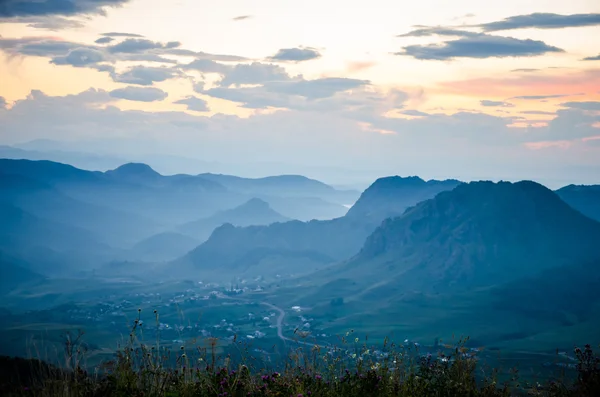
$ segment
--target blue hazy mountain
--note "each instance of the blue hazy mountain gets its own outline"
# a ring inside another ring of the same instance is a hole
[[[196,247],[201,241],[183,233],[171,232],[162,232],[142,240],[137,243],[130,249],[122,253],[121,258],[128,260],[145,261],[152,262],[170,260],[181,256]]]
[[[459,185],[453,190],[442,193],[409,209],[402,216],[386,219],[367,239],[359,253],[352,258],[306,277],[301,284],[312,286],[311,291],[303,294],[303,304],[314,305],[312,314],[336,317],[335,310],[328,305],[331,299],[343,299],[345,303],[344,313],[353,313],[350,321],[359,324],[367,321],[373,327],[387,322],[386,318],[397,316],[407,334],[422,337],[449,336],[454,332],[468,332],[473,338],[495,343],[531,338],[531,342],[544,340],[548,343],[573,343],[577,337],[568,335],[578,327],[585,331],[597,328],[599,295],[595,292],[600,286],[600,223],[585,216],[562,201],[556,193],[534,182],[525,181],[516,183],[477,182]],[[585,337],[593,337],[592,333],[586,331]]]
[[[195,267],[208,270],[212,267],[228,267],[245,266],[243,258],[249,255],[256,257],[255,252],[261,252],[268,256],[274,251],[285,261],[286,252],[294,256],[319,257],[315,266],[348,258],[357,253],[368,235],[386,218],[403,214],[407,206],[416,204],[428,196],[432,197],[444,188],[452,190],[459,182],[443,184],[443,188],[431,189],[430,183],[414,184],[412,178],[389,177],[377,179],[362,195],[354,206],[359,209],[376,208],[377,211],[364,212],[351,210],[346,216],[327,221],[313,221],[307,222],[293,221],[265,226],[235,227],[231,225],[225,225],[215,230],[208,240],[177,262],[183,270]],[[390,195],[390,189],[395,193]]]
[[[240,225],[265,224],[290,219],[265,205],[265,201],[248,196],[247,191],[260,188],[250,187],[255,180],[247,180],[245,187],[236,192],[210,179],[184,174],[166,176],[158,173],[146,164],[128,163],[105,172],[83,170],[69,165],[48,161],[39,161],[0,159],[0,177],[1,201],[15,211],[21,211],[29,221],[11,230],[11,239],[20,239],[14,248],[19,250],[17,257],[27,252],[24,262],[49,263],[41,257],[54,258],[52,262],[70,264],[79,260],[83,263],[82,270],[95,266],[97,261],[107,257],[114,258],[128,257],[126,252],[135,244],[141,244],[132,251],[139,253],[161,240],[166,251],[169,246],[174,249],[162,254],[151,250],[141,256],[148,260],[165,260],[181,255],[208,236],[219,225],[229,222]],[[259,185],[268,180],[269,192],[299,191],[306,183],[319,187],[312,193],[337,191],[319,182],[302,178],[275,177],[257,180]],[[326,203],[322,198],[310,196],[310,191],[306,197],[286,197],[266,196],[283,206],[294,207],[296,203],[309,203],[300,211],[309,216],[312,199],[342,209],[341,205]],[[202,240],[180,235],[165,234],[145,243],[141,241],[156,235],[172,231],[179,226],[196,220]],[[68,233],[58,232],[54,234],[56,240],[45,245],[43,238],[36,239],[35,229],[35,223],[48,225],[37,229],[46,231],[52,236],[51,230],[62,230],[68,227],[78,231]],[[68,252],[71,258],[67,259],[60,253],[68,242],[76,242],[77,250]],[[2,235],[4,247],[11,241],[6,233]],[[10,230],[6,222],[3,230]],[[73,239],[69,235],[82,238]]]
[[[7,173],[0,171],[0,183],[2,190],[2,201],[28,213],[46,220],[69,225],[86,230],[95,235],[98,241],[116,246],[121,244],[126,245],[128,241],[135,240],[160,229],[157,223],[141,216],[117,209],[76,199],[67,194],[50,184],[54,181],[55,176],[51,172],[47,175],[40,173],[40,177],[50,182],[45,182],[22,174],[12,173]],[[79,186],[86,186],[95,175],[79,174],[75,168],[73,180],[79,180]],[[19,169],[4,167],[2,171],[15,172]],[[7,165],[0,160],[0,166]]]
[[[346,205],[350,205],[358,199],[359,192],[355,190],[339,190],[319,181],[299,175],[283,175],[260,178],[245,178],[229,175],[204,173],[198,176],[221,184],[231,190],[243,193],[268,202],[274,210],[294,219],[306,220],[319,219],[330,219],[342,216],[348,211]]]
[[[600,185],[568,185],[556,191],[556,192],[562,200],[585,215],[593,219],[600,221]]]
[[[392,214],[401,214],[408,208],[420,202],[431,198],[443,191],[451,190],[462,182],[455,180],[445,180],[441,181],[435,180],[425,181],[417,176],[405,177],[394,176],[379,179],[366,190],[361,195],[358,201],[349,210],[347,216],[359,219],[367,219],[372,218],[376,221],[380,221],[386,218]]]
[[[529,276],[550,268],[600,259],[600,224],[571,208],[556,193],[535,182],[524,181],[516,183],[475,182],[461,185],[449,192],[445,192],[408,210],[403,216],[387,220],[370,235],[358,256],[345,266],[349,269],[364,266],[371,272],[376,268],[392,277],[388,279],[399,287],[403,285],[424,290],[481,287]]]
[[[31,269],[32,265],[22,259],[5,252],[1,247],[0,250],[0,296],[5,294],[16,288],[25,284],[35,284],[43,281],[45,277]]]
[[[220,211],[209,217],[186,223],[178,227],[177,230],[202,241],[206,240],[215,229],[220,226],[227,223],[237,226],[266,225],[278,222],[285,222],[291,220],[273,210],[267,202],[261,199],[253,198],[243,204],[232,209]]]

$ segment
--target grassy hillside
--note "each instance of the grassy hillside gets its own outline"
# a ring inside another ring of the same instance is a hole
[[[595,292],[600,286],[600,279],[597,275],[600,262],[600,223],[586,217],[563,202],[555,193],[533,182],[505,183],[478,182],[460,185],[452,191],[443,193],[409,210],[402,216],[386,220],[367,240],[359,254],[349,260],[298,280],[283,300],[287,305],[298,305],[310,307],[308,312],[332,333],[341,332],[351,324],[355,328],[381,339],[389,329],[407,336],[432,340],[436,337],[448,337],[455,332],[467,333],[482,343],[504,345],[545,335],[544,349],[553,346],[567,347],[574,341],[567,333],[560,335],[556,330],[595,328],[593,324],[600,300]],[[332,304],[341,298],[344,304]]]

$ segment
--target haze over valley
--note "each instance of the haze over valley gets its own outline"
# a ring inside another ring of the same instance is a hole
[[[90,171],[51,161],[1,160],[2,190],[2,299],[6,320],[2,348],[13,354],[26,354],[25,340],[48,330],[49,323],[91,329],[93,334],[118,327],[139,306],[176,317],[170,327],[193,325],[188,337],[200,333],[228,338],[249,325],[235,314],[225,332],[193,317],[205,313],[228,313],[233,295],[241,306],[256,302],[272,305],[284,314],[282,323],[253,324],[245,333],[258,332],[266,338],[291,338],[299,327],[317,343],[331,343],[333,337],[350,329],[379,341],[392,333],[425,344],[457,334],[470,335],[473,344],[538,353],[575,344],[579,338],[594,339],[597,327],[600,245],[598,186],[569,186],[553,191],[534,181],[509,182],[441,180],[424,180],[416,176],[390,176],[377,179],[364,191],[340,190],[303,176],[285,175],[255,179],[213,174],[163,176],[145,164],[129,163],[105,172]],[[48,323],[29,326],[22,316],[49,316]],[[100,351],[109,351],[116,340],[104,336],[98,343]],[[256,318],[270,317],[266,306],[262,314]],[[347,201],[355,203],[343,214]]]
[[[113,0],[0,0],[0,395],[17,375],[2,375],[4,364],[32,358],[59,367],[58,390],[94,390],[71,395],[220,395],[367,396],[442,395],[427,388],[437,385],[451,395],[478,395],[471,386],[502,393],[501,382],[514,382],[519,392],[532,392],[515,374],[485,368],[520,368],[537,392],[555,390],[556,371],[587,384],[600,377],[589,346],[600,344],[600,6],[593,1],[507,0],[493,6],[473,0],[427,0],[407,6],[388,0],[360,3],[227,0],[217,6],[203,1]],[[14,393],[50,385],[38,380]],[[268,388],[290,383],[285,391]]]

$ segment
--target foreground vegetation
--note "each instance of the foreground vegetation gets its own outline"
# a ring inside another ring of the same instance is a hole
[[[81,341],[82,333],[77,336],[67,335],[64,348],[64,363],[60,368],[42,361],[4,357],[0,358],[0,396],[145,396],[185,397],[198,396],[237,397],[246,396],[282,396],[286,397],[329,396],[333,397],[396,396],[507,396],[520,395],[543,396],[600,396],[600,359],[588,344],[584,349],[575,349],[576,364],[573,378],[547,379],[544,384],[522,381],[517,370],[512,370],[508,379],[500,381],[499,370],[485,370],[471,350],[464,347],[464,341],[459,342],[449,353],[419,355],[404,346],[386,342],[379,359],[374,360],[366,344],[347,334],[341,340],[344,349],[327,349],[313,345],[293,349],[281,366],[281,372],[274,371],[248,354],[242,343],[234,340],[233,344],[239,348],[240,355],[217,355],[215,348],[218,340],[209,338],[205,347],[192,349],[182,345],[179,351],[172,351],[160,346],[158,342],[148,345],[137,339],[137,320],[128,339],[119,349],[115,359],[93,369],[86,369],[82,360],[85,356],[85,345]]]

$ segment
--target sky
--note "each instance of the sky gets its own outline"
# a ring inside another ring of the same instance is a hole
[[[406,4],[393,0],[349,1],[222,0],[217,3],[198,0],[0,0],[0,144],[148,159],[170,156],[171,169],[200,173],[205,163],[231,164],[231,171],[247,177],[286,172],[301,173],[333,183],[357,183],[385,175],[417,175],[427,178],[534,180],[557,187],[569,183],[600,183],[600,3],[596,0],[507,0],[492,3],[475,0],[423,0]]]

